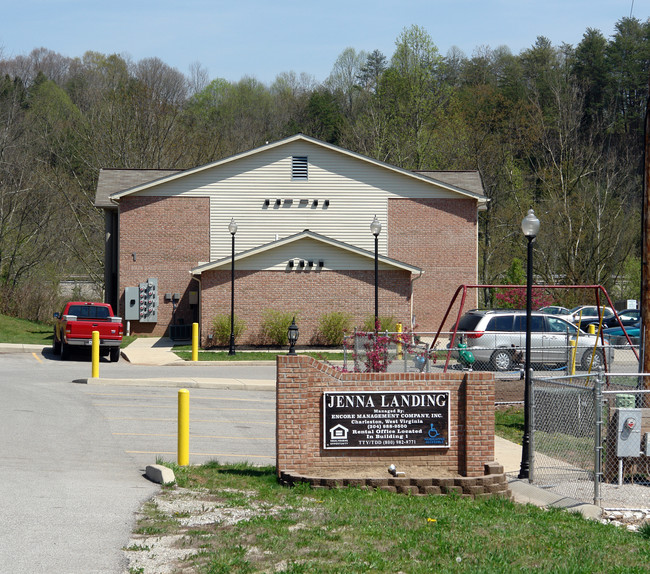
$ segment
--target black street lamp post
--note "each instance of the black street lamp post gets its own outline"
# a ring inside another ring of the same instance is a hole
[[[231,322],[229,348],[228,355],[235,355],[234,317],[234,293],[235,271],[235,235],[237,231],[237,225],[233,217],[228,227],[228,228],[232,238],[231,259],[231,317],[230,315]]]
[[[531,208],[521,224],[522,230],[528,242],[527,249],[527,274],[526,297],[526,328],[525,351],[525,362],[524,415],[524,431],[522,449],[522,458],[518,479],[529,479],[530,473],[530,447],[532,418],[531,413],[531,369],[530,365],[531,333],[532,295],[533,271],[533,244],[540,227],[540,222]]]
[[[292,322],[288,329],[288,339],[290,347],[289,350],[288,355],[296,355],[295,346],[299,336],[299,330],[295,322],[295,317],[293,317]]]
[[[381,231],[381,223],[375,214],[375,216],[370,226],[371,231],[374,236],[375,242],[374,265],[374,318],[375,332],[378,327],[379,310],[378,297],[378,237]]]

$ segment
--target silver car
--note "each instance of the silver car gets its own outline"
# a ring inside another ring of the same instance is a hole
[[[457,332],[473,355],[476,362],[489,365],[497,371],[508,371],[519,367],[523,362],[526,334],[526,311],[502,310],[472,310],[461,317]],[[614,359],[614,350],[608,341],[602,342],[595,336],[581,331],[574,325],[558,317],[534,311],[531,316],[531,363],[564,366],[570,362],[572,349],[571,342],[577,340],[576,363],[584,370],[597,368],[606,364],[611,365]]]

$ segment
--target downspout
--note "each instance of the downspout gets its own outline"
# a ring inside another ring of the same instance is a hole
[[[412,279],[410,283],[411,287],[410,300],[410,321],[411,331],[413,331],[415,326],[414,323],[413,304],[414,306],[414,283],[417,279],[421,278],[424,272],[421,269],[418,276]]]

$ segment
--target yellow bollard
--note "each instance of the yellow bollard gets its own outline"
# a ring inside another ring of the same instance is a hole
[[[177,460],[179,466],[185,466],[189,465],[189,391],[186,389],[180,389],[178,392],[178,447]]]
[[[199,327],[198,323],[192,323],[192,361],[198,361],[198,347]]]
[[[402,359],[402,348],[401,335],[403,331],[403,327],[400,321],[399,323],[396,323],[396,328],[398,335],[398,341],[396,345],[397,355],[397,359]]]
[[[577,347],[577,339],[575,340],[570,340],[571,350],[570,355],[571,353],[571,358],[569,367],[570,367],[569,373],[568,374],[572,376],[575,375],[575,366]]]
[[[99,335],[99,331],[92,331],[92,361],[91,378],[99,378],[100,343]]]
[[[596,327],[595,324],[589,324],[588,327],[588,333],[591,335],[595,335],[596,331]]]

